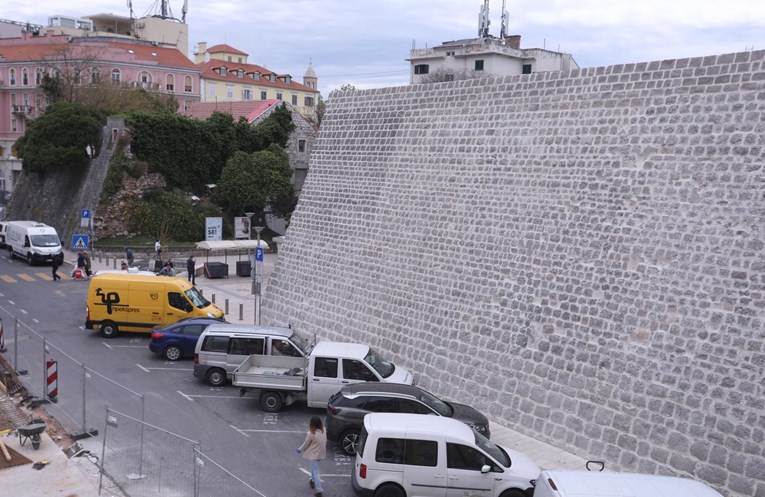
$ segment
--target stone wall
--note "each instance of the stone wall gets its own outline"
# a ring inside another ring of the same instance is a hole
[[[413,371],[419,384],[441,395],[476,406],[497,421],[581,455],[607,461],[607,468],[697,477],[731,496],[765,496],[765,161],[765,51],[584,69],[566,73],[545,73],[332,94],[302,194],[263,301],[263,324],[288,324],[320,338],[368,342]]]

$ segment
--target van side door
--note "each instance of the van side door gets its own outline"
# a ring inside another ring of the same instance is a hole
[[[176,291],[167,291],[167,307],[165,311],[166,319],[165,323],[171,323],[186,317],[190,317],[194,307],[184,294]]]
[[[353,359],[344,359],[342,361],[342,385],[370,381],[379,381],[378,377],[364,362]]]
[[[490,497],[494,496],[495,482],[495,470],[501,471],[491,459],[476,448],[456,443],[447,443],[447,497],[462,497],[467,494],[473,496]],[[486,473],[482,473],[481,470],[487,464],[491,469]]]
[[[328,401],[331,396],[339,391],[341,387],[339,372],[339,366],[340,360],[336,357],[321,357],[311,356],[309,367],[309,375],[307,389],[307,406],[313,407],[323,408],[327,406]]]
[[[404,453],[403,478],[404,487],[408,496],[441,497],[447,495],[446,468],[445,454],[439,452],[439,446],[443,447],[443,440],[439,441],[420,434],[412,434],[411,438],[407,437],[405,441]],[[464,494],[473,497],[469,492]]]

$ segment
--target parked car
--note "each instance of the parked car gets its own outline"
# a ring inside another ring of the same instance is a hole
[[[168,360],[172,361],[176,361],[183,358],[193,358],[197,341],[201,335],[209,325],[214,324],[226,323],[225,320],[217,318],[185,318],[171,324],[155,326],[152,331],[149,346],[150,351],[163,356]]]
[[[443,400],[423,389],[413,385],[386,383],[357,383],[344,386],[330,398],[327,407],[326,426],[328,439],[332,441],[347,455],[355,455],[365,415],[372,412],[424,414],[453,418],[463,422],[488,439],[490,435],[488,418],[473,407]]]

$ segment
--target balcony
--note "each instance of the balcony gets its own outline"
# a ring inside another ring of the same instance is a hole
[[[22,115],[31,115],[33,112],[33,107],[29,105],[12,105],[12,112],[13,114]]]

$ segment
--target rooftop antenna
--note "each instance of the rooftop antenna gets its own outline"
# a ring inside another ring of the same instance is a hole
[[[182,11],[182,17],[181,22],[184,23],[185,23],[186,14],[188,10],[188,0],[184,0],[184,5]]]
[[[132,0],[127,0],[127,5],[129,9],[130,13],[130,18],[133,19],[134,17],[134,13],[132,5]]]
[[[502,8],[501,23],[500,34],[500,38],[504,40],[507,35],[507,29],[509,22],[509,15],[506,9],[506,0],[503,0]]]
[[[167,18],[168,14],[168,8],[167,1],[169,0],[162,0],[161,3],[161,16],[163,19]]]
[[[490,23],[489,16],[489,0],[484,0],[484,4],[481,8],[479,15],[479,21],[478,38],[484,38],[489,36],[489,27]]]

